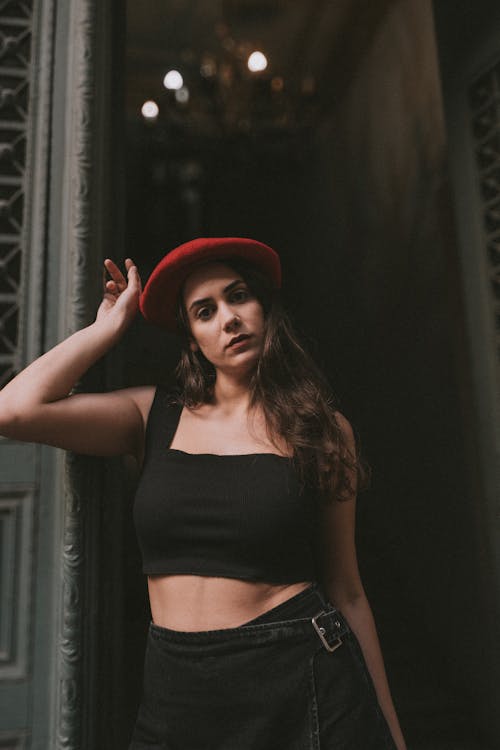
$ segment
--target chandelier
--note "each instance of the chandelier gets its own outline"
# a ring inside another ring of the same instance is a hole
[[[227,23],[218,21],[215,26],[215,37],[209,50],[181,49],[178,63],[158,77],[156,91],[147,91],[148,99],[142,103],[137,114],[152,126],[178,126],[190,133],[212,137],[235,135],[257,135],[282,136],[299,132],[313,125],[319,113],[318,92],[314,75],[294,75],[292,71],[273,70],[273,51],[261,50],[252,40],[235,40]]]

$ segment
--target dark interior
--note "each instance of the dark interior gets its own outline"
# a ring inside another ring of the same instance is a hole
[[[394,698],[406,736],[414,747],[476,748],[475,700],[465,674],[457,670],[454,648],[461,635],[450,626],[464,599],[475,602],[475,550],[468,542],[473,518],[467,502],[457,366],[461,309],[455,254],[450,240],[445,155],[446,144],[431,3],[300,0],[166,0],[128,0],[126,58],[126,253],[136,260],[144,281],[164,252],[196,236],[251,236],[276,247],[283,262],[285,302],[306,343],[328,375],[343,412],[357,432],[373,473],[372,488],[358,497],[358,551],[363,578],[376,619]],[[124,568],[128,581],[124,595],[125,645],[128,663],[124,689],[127,720],[122,722],[124,739],[129,734],[139,699],[144,638],[149,616],[131,514],[125,517]],[[177,357],[177,341],[137,320],[116,357],[126,385],[169,379]],[[188,99],[162,87],[162,78],[169,69],[181,70]],[[251,50],[261,50],[268,57],[268,69],[251,74],[245,64]],[[160,109],[156,119],[146,120],[140,112],[145,100],[154,100]]]

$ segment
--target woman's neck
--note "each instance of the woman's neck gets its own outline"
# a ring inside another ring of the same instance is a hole
[[[214,396],[213,401],[214,405],[222,409],[228,413],[234,413],[238,411],[247,412],[250,399],[250,378],[247,377],[241,380],[230,378],[219,372],[214,387]]]

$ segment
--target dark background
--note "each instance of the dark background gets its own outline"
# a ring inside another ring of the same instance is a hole
[[[411,748],[483,748],[476,718],[480,698],[468,676],[477,668],[468,638],[474,623],[456,624],[464,605],[483,607],[477,583],[476,509],[470,504],[463,414],[469,367],[463,345],[464,312],[447,169],[447,144],[432,7],[430,2],[325,3],[321,2],[129,2],[127,6],[125,121],[121,134],[126,195],[124,256],[135,258],[144,281],[165,252],[195,236],[250,236],[274,246],[282,259],[285,302],[306,344],[327,373],[343,413],[350,420],[373,472],[372,488],[358,497],[358,552],[363,579],[375,615],[396,707]],[[144,641],[149,615],[131,513],[135,477],[133,466],[126,466],[123,550],[123,642],[128,664],[122,689],[127,719],[121,722],[124,739],[130,733],[140,696]],[[137,320],[108,365],[116,386],[171,379],[179,348],[175,339]],[[160,85],[165,71],[173,67],[182,69],[190,100],[182,105]],[[243,65],[246,47],[265,50],[271,69],[252,78]],[[157,100],[161,111],[156,122],[145,122],[139,109],[146,99]],[[209,55],[218,71],[209,81],[200,75],[200,63]],[[463,638],[465,666],[456,662],[457,643]],[[282,77],[283,89],[271,95],[275,77]]]

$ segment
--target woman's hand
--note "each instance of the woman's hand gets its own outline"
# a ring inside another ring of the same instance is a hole
[[[125,259],[125,265],[127,272],[127,279],[112,259],[106,258],[104,262],[105,270],[103,275],[104,289],[103,299],[97,311],[96,321],[109,320],[115,317],[124,325],[128,325],[134,318],[139,308],[139,299],[142,289],[141,280],[136,266],[130,258]],[[112,278],[106,281],[106,270]]]

